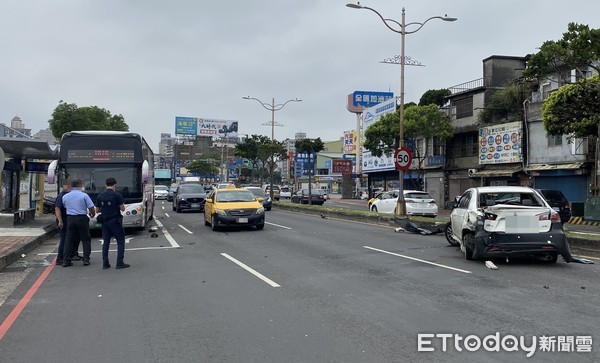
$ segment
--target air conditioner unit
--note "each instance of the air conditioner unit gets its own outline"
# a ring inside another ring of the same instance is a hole
[[[470,177],[474,176],[472,175],[477,172],[477,169],[468,169],[468,176]]]

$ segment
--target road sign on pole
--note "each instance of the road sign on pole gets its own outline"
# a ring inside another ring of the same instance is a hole
[[[408,147],[404,146],[395,150],[394,157],[394,163],[397,170],[408,170],[412,162],[412,154],[408,148]]]

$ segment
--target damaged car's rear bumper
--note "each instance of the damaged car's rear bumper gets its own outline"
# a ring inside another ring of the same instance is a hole
[[[495,257],[521,257],[561,255],[567,262],[571,262],[572,258],[570,253],[569,244],[562,228],[553,224],[551,229],[547,232],[539,233],[514,233],[490,232],[486,231],[482,228],[478,228],[475,234],[474,245],[472,247],[474,259],[479,259]]]

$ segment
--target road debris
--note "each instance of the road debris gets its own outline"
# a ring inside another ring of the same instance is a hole
[[[492,261],[487,260],[485,263],[485,266],[490,269],[495,270],[499,269],[498,268]]]

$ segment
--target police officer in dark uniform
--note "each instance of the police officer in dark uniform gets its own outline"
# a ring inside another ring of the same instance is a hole
[[[124,199],[122,195],[115,191],[116,179],[112,177],[108,177],[105,182],[106,190],[102,193],[98,195],[96,202],[96,212],[101,214],[105,220],[102,223],[102,231],[103,243],[102,247],[103,269],[107,269],[111,267],[108,256],[111,237],[114,237],[117,242],[117,258],[116,269],[130,268],[129,264],[124,263],[125,237],[124,230],[122,224],[122,217],[121,212],[125,211]]]

